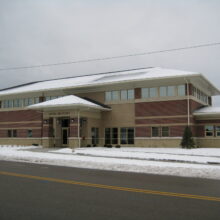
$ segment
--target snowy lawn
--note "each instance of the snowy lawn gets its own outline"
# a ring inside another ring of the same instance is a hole
[[[39,163],[72,167],[87,168],[118,171],[135,172],[157,174],[182,176],[220,179],[220,149],[206,148],[189,150],[177,148],[98,148],[100,147],[92,148],[86,148],[74,149],[73,153],[71,149],[66,148],[64,149],[45,149],[38,147],[24,147],[0,146],[0,160],[20,161],[34,163]]]

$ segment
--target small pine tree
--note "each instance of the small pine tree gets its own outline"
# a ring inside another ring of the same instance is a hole
[[[185,126],[187,127],[185,128],[181,143],[182,148],[189,148],[187,149],[195,148],[195,144],[194,139],[193,139],[191,130],[189,126]]]

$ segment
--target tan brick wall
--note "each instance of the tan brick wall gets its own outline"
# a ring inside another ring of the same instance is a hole
[[[41,138],[37,139],[33,138],[0,138],[0,145],[13,145],[28,146],[32,146],[30,145],[36,144],[41,145],[42,143]]]
[[[158,139],[149,138],[147,139],[135,139],[135,146],[138,147],[166,147],[170,148],[171,147],[175,148],[180,146],[181,139],[164,139],[156,138]]]

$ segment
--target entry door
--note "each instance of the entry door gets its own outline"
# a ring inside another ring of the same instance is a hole
[[[62,128],[62,146],[65,147],[68,145],[68,128]]]

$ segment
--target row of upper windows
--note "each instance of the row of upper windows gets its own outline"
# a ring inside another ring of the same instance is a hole
[[[134,89],[130,89],[132,90],[125,90],[115,91],[111,91],[105,92],[105,100],[108,101],[124,100],[130,100],[134,99]]]
[[[186,92],[185,85],[180,85],[176,86],[165,86],[149,88],[141,88],[141,98],[148,98],[161,97],[165,97],[170,96],[168,97],[175,96],[185,96]]]
[[[193,96],[200,100],[201,101],[202,101],[208,104],[208,96],[200,90],[198,88],[194,87],[193,86],[192,92]]]
[[[28,106],[34,104],[36,104],[40,102],[40,98],[39,97],[36,97],[32,98],[28,98],[14,99],[4,100],[3,99],[1,108],[16,108]],[[45,99],[45,101],[51,100],[62,96],[46,96]]]
[[[176,96],[185,96],[186,92],[185,85],[179,85],[177,86],[166,86],[147,88],[141,88],[141,98],[152,98],[157,97]],[[105,92],[105,101],[109,101],[126,100],[130,100],[134,99],[134,89],[130,89],[132,90],[127,90],[109,91]]]

